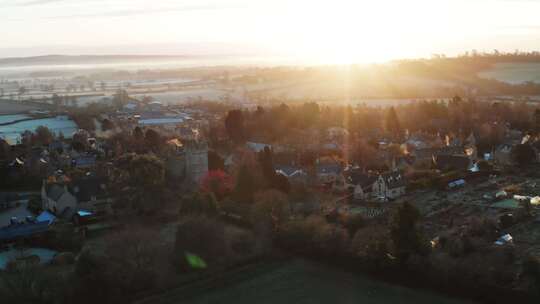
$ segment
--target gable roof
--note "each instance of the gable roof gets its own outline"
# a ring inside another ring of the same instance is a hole
[[[284,165],[286,166],[275,166],[275,172],[283,175],[287,177],[295,176],[301,174],[305,174],[305,173],[302,169],[302,168],[294,166],[288,166]]]
[[[53,200],[56,201],[58,201],[65,192],[66,194],[66,191],[64,187],[58,184],[52,184],[51,186],[50,184],[46,192],[48,197]]]
[[[415,157],[420,159],[425,158],[431,158],[432,156],[445,155],[463,155],[465,154],[465,150],[463,146],[445,146],[441,148],[430,148],[420,149],[414,150],[411,154]]]
[[[268,144],[262,143],[251,142],[247,142],[246,144],[247,148],[254,151],[255,152],[260,152],[266,148],[267,146],[270,150],[272,147],[272,146]]]
[[[79,202],[83,202],[90,201],[94,197],[102,197],[107,195],[105,184],[107,183],[104,180],[97,177],[86,177],[88,178],[83,178],[76,181],[71,186],[70,190]]]
[[[469,169],[471,163],[470,159],[466,156],[452,155],[439,155],[434,157],[434,161],[437,168],[442,169],[448,169],[450,168],[460,170],[465,170]]]
[[[401,173],[397,171],[392,171],[394,172],[387,172],[380,175],[380,176],[385,182],[388,188],[393,189],[391,188],[396,188],[405,186],[405,180]]]
[[[338,163],[320,163],[316,165],[317,174],[338,174],[341,172],[342,168],[340,164]]]
[[[374,183],[377,178],[377,176],[371,174],[367,174],[363,172],[359,169],[352,169],[354,170],[349,170],[344,173],[345,178],[348,183],[355,185],[359,185],[363,188],[368,187]]]
[[[96,164],[96,156],[94,155],[82,155],[78,157],[73,159],[72,162],[74,166],[79,167],[90,167]]]

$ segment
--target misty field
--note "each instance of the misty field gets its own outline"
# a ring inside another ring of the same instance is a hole
[[[494,65],[491,69],[481,72],[478,75],[483,78],[493,79],[514,84],[523,83],[529,81],[540,83],[540,63],[499,63]]]

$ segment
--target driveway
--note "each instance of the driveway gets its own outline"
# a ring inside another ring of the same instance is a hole
[[[20,200],[22,201],[18,201],[19,205],[18,207],[9,208],[4,210],[0,210],[0,227],[4,227],[9,225],[10,223],[10,219],[13,217],[17,217],[18,220],[23,220],[28,216],[34,216],[34,214],[30,212],[27,208],[27,205],[28,201],[26,200]]]

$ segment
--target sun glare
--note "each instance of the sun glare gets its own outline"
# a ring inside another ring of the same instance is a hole
[[[305,56],[316,63],[327,64],[337,63],[374,62],[384,61],[406,56],[418,57],[431,55],[438,45],[428,43],[432,41],[436,42],[439,35],[447,35],[449,42],[459,38],[454,32],[462,27],[457,22],[453,22],[453,16],[460,13],[446,1],[426,1],[422,0],[402,1],[383,0],[379,1],[364,1],[338,0],[331,3],[325,2],[314,2],[301,1],[288,6],[288,11],[281,21],[289,25],[288,40],[280,42],[285,48],[290,47],[289,51]],[[437,14],[443,10],[447,14]]]

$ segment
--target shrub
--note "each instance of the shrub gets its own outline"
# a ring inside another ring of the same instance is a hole
[[[217,264],[223,260],[228,256],[229,252],[225,235],[225,225],[214,218],[210,218],[205,216],[194,216],[185,217],[178,226],[176,234],[176,238],[173,255],[173,263],[183,269],[188,270],[192,269],[186,259],[186,254],[192,254],[199,257],[210,267]]]
[[[289,222],[282,227],[279,232],[277,237],[281,245],[293,251],[313,255],[333,255],[346,253],[349,239],[347,231],[334,224],[329,224],[324,218],[317,216],[311,216],[303,220],[297,220]]]
[[[353,256],[361,258],[369,268],[377,269],[390,262],[388,258],[388,253],[390,252],[390,248],[388,240],[389,236],[387,231],[381,227],[373,226],[360,229],[355,233],[351,243],[351,251]]]
[[[2,303],[41,303],[46,304],[51,303],[59,303],[63,298],[61,286],[66,286],[61,277],[46,271],[43,267],[26,265],[21,267],[16,267],[12,272],[0,274],[0,296]]]
[[[180,215],[197,215],[216,216],[218,213],[218,206],[217,202],[215,198],[212,194],[194,193],[196,194],[189,195],[182,197],[180,204]]]
[[[349,235],[354,236],[357,231],[365,226],[365,220],[362,215],[358,214],[354,214],[346,217],[344,221],[344,225],[345,227],[348,231]]]
[[[32,197],[28,202],[27,209],[34,214],[39,214],[42,210],[42,202],[40,197]]]
[[[290,205],[287,196],[282,192],[275,190],[265,190],[267,191],[256,192],[254,200],[254,204],[251,209],[251,220],[253,225],[260,224],[266,224],[275,227],[289,220],[290,212]]]

